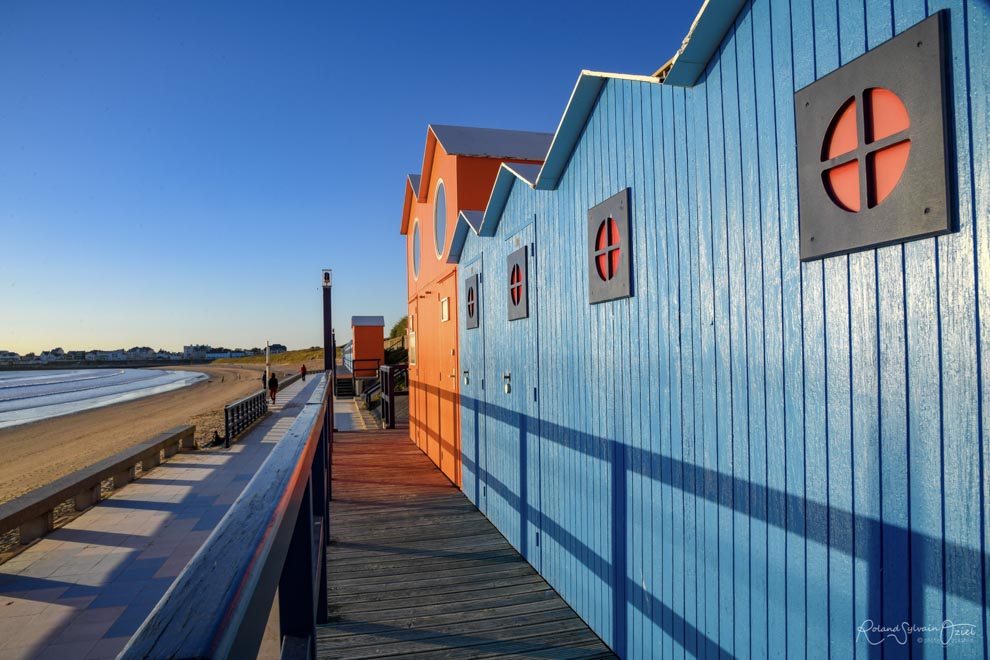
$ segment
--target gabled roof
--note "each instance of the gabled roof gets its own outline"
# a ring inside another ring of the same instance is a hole
[[[384,316],[352,316],[351,323],[351,327],[364,326],[384,326]]]
[[[472,210],[465,211],[463,210],[459,213],[455,228],[454,233],[448,253],[446,263],[451,264],[455,264],[459,263],[460,256],[469,231],[473,231],[476,235],[482,223],[484,211]]]
[[[663,84],[681,86],[693,86],[718,48],[746,0],[705,0],[680,48],[672,60],[654,74],[659,76],[664,74]]]
[[[460,211],[453,238],[446,262],[453,265],[459,263],[461,253],[469,231],[473,231],[475,235],[489,237],[494,235],[510,192],[516,181],[521,181],[532,188],[541,167],[535,164],[502,163],[499,169],[486,211]]]
[[[436,148],[438,144],[447,155],[504,159],[529,160],[542,162],[553,138],[552,134],[536,132],[441,125],[430,124],[428,128],[427,140],[421,176],[422,181],[430,181]],[[416,199],[421,202],[425,202],[428,194],[427,186],[420,185]]]
[[[540,190],[551,190],[555,189],[591,112],[595,105],[601,90],[609,79],[627,80],[655,84],[660,84],[656,77],[607,73],[584,70],[580,75],[561,119],[545,161],[533,187]]]
[[[542,161],[547,154],[553,135],[548,133],[431,124],[430,128],[448,155],[457,155]]]
[[[410,219],[410,214],[412,207],[412,202],[418,198],[418,190],[420,182],[420,175],[416,174],[409,174],[407,178],[406,189],[404,197],[404,202],[402,219],[402,223],[400,227],[400,235],[406,235],[408,231]]]

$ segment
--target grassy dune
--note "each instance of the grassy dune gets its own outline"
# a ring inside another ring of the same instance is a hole
[[[322,349],[304,349],[271,355],[271,364],[297,364],[305,362],[318,361],[322,364],[324,353]],[[226,358],[214,360],[213,364],[265,364],[265,356],[263,355],[238,358]]]

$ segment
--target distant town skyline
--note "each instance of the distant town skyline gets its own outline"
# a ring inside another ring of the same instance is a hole
[[[24,354],[0,348],[0,366],[15,366],[19,364],[45,364],[63,362],[98,362],[172,360],[201,360],[262,355],[268,350],[273,355],[287,352],[288,348],[284,344],[272,343],[263,347],[254,346],[250,348],[217,346],[206,344],[194,344],[184,345],[182,351],[172,351],[162,348],[156,349],[145,345],[126,348],[121,347],[115,348],[65,349],[59,346],[37,352],[33,351]]]
[[[0,236],[6,250],[0,262],[0,348],[23,354],[61,345],[65,350],[148,345],[177,351],[192,336],[229,346],[256,346],[271,338],[299,348],[322,344],[321,268],[334,270],[334,324],[340,344],[350,338],[350,317],[383,314],[388,328],[406,314],[405,243],[399,232],[406,176],[421,169],[427,125],[433,123],[554,132],[581,68],[650,75],[675,53],[702,3],[633,2],[610,5],[605,26],[600,3],[583,1],[503,4],[434,2],[383,7],[369,3],[140,3],[110,0],[101,3],[9,2],[0,5],[0,82],[5,108],[0,119]]]

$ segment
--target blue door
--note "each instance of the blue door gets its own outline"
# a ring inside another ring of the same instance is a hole
[[[485,312],[482,292],[484,279],[483,268],[483,254],[473,261],[460,266],[459,316],[462,320],[460,330],[460,402],[462,485],[463,492],[482,512],[486,512],[486,490],[484,486],[484,476],[486,467],[485,432],[486,427],[485,382]]]
[[[540,569],[539,531],[541,522],[540,503],[540,440],[538,394],[537,312],[535,284],[535,230],[532,221],[490,252],[487,277],[484,287],[488,332],[498,332],[501,339],[486,350],[487,437],[486,456],[487,515],[507,539],[535,568]]]

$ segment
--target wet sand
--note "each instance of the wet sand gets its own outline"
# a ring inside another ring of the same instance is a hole
[[[202,443],[212,438],[214,429],[223,435],[223,409],[226,404],[261,389],[261,365],[206,365],[187,367],[168,367],[173,370],[199,371],[210,376],[209,380],[181,389],[137,400],[0,430],[0,504],[96,462],[179,425],[192,424],[197,426],[196,436]],[[298,372],[298,365],[277,365],[274,370],[281,378]]]

